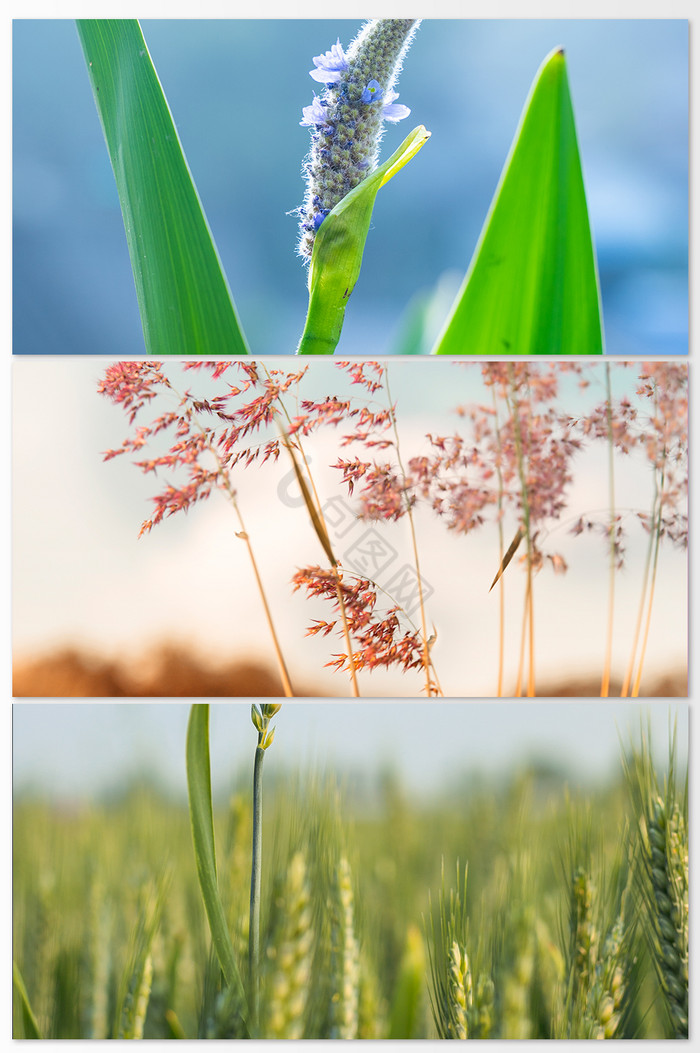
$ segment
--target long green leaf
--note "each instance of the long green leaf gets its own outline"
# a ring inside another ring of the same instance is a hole
[[[22,1012],[22,1017],[24,1029],[24,1036],[29,1039],[41,1039],[42,1037],[37,1023],[36,1018],[31,1006],[21,973],[17,965],[13,960],[13,986],[16,993],[20,999]]]
[[[332,354],[339,340],[347,303],[359,276],[365,244],[377,193],[422,147],[431,135],[422,125],[413,130],[398,149],[387,161],[342,199],[323,220],[315,239],[309,271],[309,304],[305,327],[296,354]]]
[[[211,787],[209,743],[209,704],[192,704],[187,733],[187,777],[191,825],[198,878],[215,950],[227,985],[239,995],[244,1005],[244,991],[218,887],[217,877]]]
[[[564,53],[560,48],[549,55],[540,68],[524,110],[521,122],[472,260],[451,314],[433,349],[434,354],[484,355],[602,354],[603,341],[598,280]]]
[[[77,20],[77,26],[119,193],[147,352],[156,355],[248,355],[248,348],[209,227],[195,187],[169,109],[137,20]]]

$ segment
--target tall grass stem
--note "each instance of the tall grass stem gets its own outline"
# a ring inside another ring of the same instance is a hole
[[[249,944],[249,970],[250,1008],[251,1024],[254,1029],[258,1029],[259,1019],[260,979],[259,973],[260,965],[260,909],[262,881],[261,877],[263,788],[262,783],[263,765],[265,749],[259,744],[255,753],[253,783],[253,828],[250,909]]]

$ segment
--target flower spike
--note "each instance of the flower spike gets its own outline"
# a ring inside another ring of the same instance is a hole
[[[395,102],[399,95],[392,89],[400,72],[402,61],[420,21],[416,19],[374,19],[366,23],[346,53],[339,41],[322,55],[312,58],[315,68],[310,74],[315,81],[325,85],[325,92],[304,108],[300,125],[311,128],[311,150],[304,166],[307,188],[303,205],[299,208],[300,228],[299,254],[309,262],[316,234],[326,216],[348,193],[376,169],[384,120],[395,123],[410,115],[409,107]]]

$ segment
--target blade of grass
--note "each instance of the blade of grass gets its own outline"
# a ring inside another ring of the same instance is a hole
[[[213,238],[187,164],[167,102],[136,19],[79,19],[76,23],[119,194],[147,352],[156,355],[245,355],[248,348]]]
[[[295,455],[293,446],[283,425],[277,420],[281,432],[283,444],[289,454],[300,489],[315,532],[330,562],[335,582],[336,594],[347,649],[349,670],[354,697],[359,697],[359,689],[345,602],[343,596],[341,585],[342,576],[338,568],[338,562],[334,554],[326,526],[320,506],[315,503]]]
[[[564,53],[558,48],[546,58],[536,77],[498,187],[469,268],[450,315],[433,349],[433,354],[488,355],[603,354],[603,340],[597,272]]]
[[[521,542],[524,536],[524,531],[521,525],[518,529],[508,549],[502,559],[496,575],[489,589],[489,593],[501,578],[505,570],[511,561]]]
[[[21,973],[17,965],[13,960],[13,987],[20,1000],[22,1012],[22,1018],[24,1029],[24,1037],[30,1039],[40,1039],[42,1038],[35,1015],[32,1009],[23,979]]]
[[[210,928],[213,944],[227,985],[239,995],[244,1003],[245,995],[218,887],[212,805],[209,744],[209,704],[192,704],[188,725],[186,750],[188,794],[196,865],[200,888]]]

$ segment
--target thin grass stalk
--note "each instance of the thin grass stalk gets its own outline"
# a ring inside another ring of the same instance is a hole
[[[241,530],[235,535],[245,543],[263,606],[265,615],[270,632],[285,696],[289,698],[294,697],[294,692],[287,667],[273,622],[272,616],[249,536],[246,530],[236,497],[235,492],[227,481],[227,487],[237,515]]]
[[[521,634],[519,652],[519,659],[516,677],[516,684],[514,692],[514,696],[519,698],[522,694],[523,677],[524,669],[524,660],[526,640],[527,626],[526,612],[527,606],[527,590],[530,586],[527,582],[523,614],[521,625]]]
[[[336,564],[332,567],[335,578],[335,586],[343,627],[344,636],[347,649],[351,680],[354,697],[360,697],[360,694],[351,639],[344,600],[342,595],[340,575]]]
[[[208,448],[215,459],[218,477],[234,507],[240,526],[240,531],[236,533],[237,537],[245,542],[268,626],[272,640],[285,697],[294,697],[294,693],[286,664],[275,628],[267,598],[249,536],[246,530],[238,503],[235,490],[231,484],[228,474],[224,469],[217,451],[207,439]]]
[[[431,658],[424,599],[420,570],[420,565],[414,519],[412,513],[411,503],[405,491],[406,473],[402,462],[400,450],[400,442],[394,406],[391,397],[388,368],[384,367],[383,371],[388,402],[388,407],[394,433],[397,460],[404,482],[404,487],[402,491],[406,507],[410,530],[419,597],[423,643],[423,661],[426,679],[426,690],[429,698],[435,694],[431,680],[430,673],[432,662]]]
[[[654,538],[659,528],[655,528],[650,534],[643,576],[643,583],[629,662],[621,690],[621,697],[627,697],[632,680],[641,631],[650,579],[655,559],[658,555],[658,538]],[[654,489],[651,521],[655,523],[661,519],[662,502],[657,469],[653,473],[654,481]],[[655,396],[655,412],[658,408],[657,401]],[[641,676],[641,666],[638,674]]]
[[[529,658],[527,684],[527,697],[535,697],[534,664],[534,607],[532,597],[532,570],[533,562],[527,482],[526,478],[520,421],[516,396],[516,387],[513,367],[509,364],[508,370],[511,389],[510,409],[513,420],[516,451],[522,498],[523,526],[527,548],[527,583],[524,619],[527,624],[529,635]],[[518,680],[518,689],[520,689],[521,671]]]
[[[271,718],[281,709],[280,703],[265,703],[258,708],[253,704],[251,711],[252,721],[258,732],[258,740],[255,754],[253,780],[253,826],[249,926],[249,997],[251,1024],[254,1031],[258,1030],[259,1020],[260,988],[260,911],[262,880],[262,863],[263,763],[265,751],[272,744],[275,729],[269,726]]]
[[[648,641],[658,565],[660,547],[663,504],[662,496],[665,477],[665,472],[662,470],[659,489],[659,498],[657,504],[657,514],[654,535],[654,540],[651,572],[645,624],[636,676],[630,697],[638,697],[639,693],[643,666]]]
[[[260,909],[262,878],[261,856],[262,852],[262,775],[265,749],[258,745],[255,752],[253,783],[253,832],[250,900],[249,945],[249,985],[250,1015],[252,1028],[257,1031],[259,1015],[260,983],[259,971],[260,953]]]
[[[609,694],[613,634],[616,561],[615,526],[614,449],[610,365],[606,362],[605,367],[606,393],[606,412],[608,436],[608,474],[610,517],[609,523],[610,541],[609,551],[610,555],[608,601],[608,622],[604,666],[601,684],[600,697],[607,698]]]
[[[535,697],[534,661],[534,609],[532,579],[532,565],[530,560],[528,566],[528,579],[527,602],[529,633],[528,676],[528,697]]]
[[[297,463],[292,444],[282,424],[278,422],[284,447],[291,458],[306,508],[325,553],[331,563],[331,569],[335,579],[336,592],[347,652],[347,661],[355,698],[360,698],[360,693],[353,651],[353,643],[347,622],[347,613],[340,583],[340,574],[338,570],[338,561],[334,554],[316,485],[301,442],[297,438],[297,444],[306,474],[305,479]],[[288,424],[293,423],[282,398],[277,398]],[[311,486],[314,495],[313,501],[307,486]],[[269,380],[268,368],[263,365],[266,375]]]
[[[497,453],[496,471],[498,483],[497,505],[498,511],[499,559],[499,565],[503,564],[504,550],[504,536],[502,519],[504,486],[501,468],[502,444],[501,446],[500,426],[495,385],[492,385],[492,398],[494,407],[495,427],[495,434]],[[503,693],[504,660],[505,648],[505,583],[501,574],[499,589],[499,628],[497,697],[502,697]]]
[[[337,563],[330,544],[330,539],[320,499],[302,443],[297,439],[297,445],[305,468],[306,478],[313,494],[313,503],[309,500],[310,496],[305,489],[303,483],[303,478],[294,459],[291,444],[285,432],[283,431],[287,443],[286,447],[292,458],[296,474],[306,503],[315,527],[316,525],[316,516],[321,527],[321,534],[317,528],[317,533],[331,562],[331,569],[335,579],[336,596],[341,616],[345,641],[348,652],[348,661],[354,698],[360,696],[356,672],[351,638],[347,618],[347,612],[340,585],[340,575],[337,567]],[[289,423],[291,423],[289,415],[281,398],[278,400]],[[328,542],[328,549],[324,543],[323,537]],[[315,514],[311,513],[312,506]]]
[[[334,554],[317,494],[314,502],[305,477],[296,459],[291,441],[282,424],[278,421],[283,444],[290,457],[301,492],[318,538],[329,560],[334,578],[336,592],[348,656],[348,661],[354,698],[359,697],[360,693],[345,604],[342,594],[340,573],[338,569],[338,562]]]
[[[627,697],[634,670],[637,649],[642,625],[653,556],[653,537],[650,536],[642,579],[642,588],[633,638],[631,651],[620,693],[620,697]],[[654,519],[657,514],[654,510]]]

